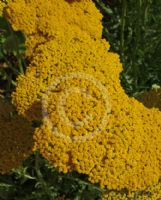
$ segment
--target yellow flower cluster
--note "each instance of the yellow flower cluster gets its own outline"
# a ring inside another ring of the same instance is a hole
[[[102,21],[102,16],[93,3],[92,0],[70,1],[70,2],[63,0],[55,1],[57,0],[36,0],[32,1],[18,0],[14,0],[14,2],[10,3],[6,11],[6,15],[11,23],[15,30],[22,30],[27,36],[27,41],[26,41],[28,49],[27,55],[32,57],[32,54],[37,45],[43,43],[48,40],[55,38],[63,39],[66,34],[68,37],[72,37],[79,32],[87,32],[94,38],[101,38],[102,34],[102,26],[101,19]]]
[[[40,112],[41,107],[40,100],[43,95],[50,87],[56,78],[64,74],[81,72],[89,74],[102,82],[109,93],[112,107],[112,114],[109,119],[105,130],[100,134],[89,141],[73,143],[58,137],[54,132],[50,124],[58,128],[60,133],[62,131],[66,138],[77,136],[87,135],[95,129],[103,116],[104,102],[96,88],[92,85],[88,85],[88,81],[83,81],[78,78],[74,80],[63,80],[55,92],[49,91],[47,96],[48,108],[48,115],[44,120],[44,124],[41,128],[36,130],[34,138],[36,142],[35,148],[39,149],[42,154],[56,166],[61,170],[65,172],[72,170],[76,170],[81,173],[88,174],[92,182],[100,182],[102,186],[106,186],[115,189],[120,189],[126,187],[132,189],[142,188],[153,183],[157,182],[160,175],[160,164],[159,160],[161,151],[160,146],[161,138],[159,133],[161,113],[154,109],[149,110],[140,103],[126,96],[119,82],[119,73],[122,69],[117,55],[106,51],[108,47],[105,41],[96,41],[92,40],[88,37],[82,38],[81,35],[76,43],[75,39],[68,41],[66,38],[66,43],[54,40],[38,47],[30,65],[27,70],[26,74],[19,77],[17,89],[13,96],[13,100],[21,114],[25,115],[30,120],[36,119]],[[59,97],[67,90],[72,87],[88,88],[92,92],[96,92],[94,100],[84,101],[84,97],[79,94],[75,93],[68,97],[65,105],[67,118],[75,124],[79,121],[82,121],[85,117],[83,112],[92,114],[96,113],[94,120],[92,120],[85,126],[79,128],[71,127],[60,118],[57,108],[59,101]],[[35,110],[35,106],[40,107],[40,109]],[[95,103],[95,108],[92,104]]]
[[[13,92],[13,100],[16,105],[18,109],[19,113],[31,120],[39,119],[40,115],[41,107],[41,99],[42,95],[46,92],[47,88],[51,85],[56,78],[64,74],[80,72],[89,74],[93,76],[97,79],[100,79],[102,76],[102,81],[107,85],[107,89],[111,90],[112,93],[116,92],[118,87],[123,93],[123,90],[120,86],[119,81],[115,82],[115,88],[111,88],[111,84],[116,80],[120,80],[119,79],[119,74],[122,69],[122,66],[119,62],[119,58],[117,54],[111,53],[106,53],[109,48],[109,44],[103,40],[102,41],[98,40],[94,41],[87,35],[80,34],[78,41],[76,41],[76,38],[70,39],[66,38],[66,43],[60,41],[54,40],[47,42],[43,45],[40,45],[35,52],[35,55],[30,64],[25,75],[18,76],[18,85],[14,94]],[[107,76],[109,78],[106,80]]]
[[[158,182],[158,183],[150,187],[143,191],[133,192],[131,192],[128,194],[122,191],[123,192],[116,191],[118,192],[114,191],[111,191],[103,195],[102,200],[127,200],[131,199],[144,200],[159,200],[161,197],[161,182]]]
[[[0,174],[8,173],[10,170],[19,166],[23,160],[27,158],[32,151],[33,145],[33,134],[34,130],[26,120],[14,114],[14,109],[11,105],[7,103],[1,98],[0,101],[0,139],[1,143],[0,148]]]
[[[123,193],[113,191],[109,191],[109,192],[104,194],[102,198],[102,200],[129,200],[129,195],[125,194],[127,193],[121,192]],[[133,200],[134,198],[134,194],[130,195],[130,198],[131,196]]]
[[[99,182],[102,187],[106,186],[111,189],[118,189],[127,188],[130,190],[144,189],[146,186],[151,185],[157,182],[160,176],[160,155],[161,151],[160,147],[161,141],[160,132],[160,114],[155,110],[150,111],[134,100],[129,101],[125,98],[117,102],[113,103],[113,114],[109,119],[106,129],[89,141],[79,142],[69,142],[58,137],[57,132],[53,130],[54,123],[58,124],[59,132],[60,134],[65,129],[63,133],[69,136],[69,133],[74,134],[78,134],[80,129],[73,128],[72,131],[65,126],[63,122],[59,118],[57,113],[55,116],[55,108],[54,101],[52,104],[51,98],[49,101],[51,111],[50,120],[46,118],[44,121],[44,125],[39,129],[37,129],[35,134],[36,146],[45,157],[63,172],[74,170],[88,175],[91,182],[95,183]],[[73,98],[71,103],[66,106],[70,107],[76,103],[75,98]],[[118,109],[116,104],[122,105],[126,103],[124,109],[119,106]],[[88,135],[91,132],[85,129],[83,134],[88,131]],[[95,126],[90,125],[91,130],[95,128]],[[157,114],[159,114],[159,119],[157,118]],[[50,121],[52,121],[52,127],[50,122]],[[131,113],[128,113],[130,109]],[[82,133],[80,133],[81,137]]]
[[[160,123],[161,117],[161,112],[156,108],[149,109],[133,98],[129,98],[125,93],[120,84],[119,75],[122,70],[122,66],[117,54],[109,52],[109,44],[101,38],[102,27],[100,23],[101,16],[95,7],[91,0],[74,1],[56,0],[27,1],[21,0],[15,0],[14,3],[10,3],[6,13],[16,30],[21,30],[26,33],[28,40],[28,44],[33,43],[35,48],[29,49],[32,54],[32,59],[30,56],[30,63],[25,74],[18,77],[18,82],[16,90],[13,94],[13,102],[16,106],[19,113],[30,120],[39,120],[43,118],[43,125],[35,131],[34,138],[35,142],[34,149],[40,151],[42,155],[61,171],[66,173],[73,170],[87,175],[92,183],[98,183],[103,187],[120,190],[126,187],[129,191],[142,190],[157,183],[161,174],[161,161],[160,157],[161,153],[161,127]]]
[[[3,10],[5,6],[6,8],[6,4],[11,0],[0,0],[0,16],[4,15],[3,14]]]

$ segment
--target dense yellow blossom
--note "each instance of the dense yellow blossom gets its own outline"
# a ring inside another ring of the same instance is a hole
[[[2,16],[3,10],[4,6],[5,8],[5,3],[1,1],[0,2],[0,16]]]
[[[3,99],[0,99],[0,139],[1,143],[0,148],[0,173],[6,173],[10,171],[10,170],[19,166],[23,160],[27,158],[32,151],[33,143],[33,134],[34,130],[26,120],[14,114],[14,108],[10,105],[9,104],[4,102]]]
[[[79,79],[63,81],[55,91],[51,90],[47,95],[48,107],[48,116],[44,118],[43,126],[36,130],[34,137],[35,141],[35,149],[39,149],[43,156],[61,171],[66,172],[74,170],[88,175],[91,182],[98,183],[111,189],[118,189],[127,188],[130,190],[142,189],[157,182],[160,176],[161,168],[160,157],[161,149],[160,145],[161,141],[160,126],[161,113],[155,109],[150,110],[134,99],[127,96],[121,86],[119,79],[119,74],[122,69],[117,54],[107,52],[108,44],[103,40],[94,40],[82,34],[78,40],[74,39],[66,40],[66,43],[54,40],[39,46],[35,52],[35,55],[25,75],[19,76],[17,89],[13,94],[13,101],[16,105],[19,112],[31,120],[38,119],[37,117],[41,111],[41,99],[43,95],[60,75],[82,72],[88,74],[101,81],[107,90],[112,108],[108,123],[103,131],[88,141],[80,142],[71,142],[69,139],[76,136],[88,136],[97,126],[101,119],[105,105],[100,93],[96,88],[87,81],[83,81]],[[72,87],[85,88],[91,91],[91,95],[95,93],[94,98],[95,102],[89,99],[85,101],[82,95],[76,93],[70,95],[66,102],[66,115],[70,121],[76,123],[83,120],[85,116],[83,112],[88,113],[95,114],[95,118],[81,128],[71,127],[60,118],[57,108],[59,102],[59,98],[64,92]],[[65,135],[65,139],[54,134],[53,126]],[[92,104],[95,103],[95,108]]]
[[[127,194],[123,192],[122,193],[113,191],[111,191],[107,192],[107,193],[103,195],[102,200],[129,200],[129,198]],[[132,197],[134,197],[134,194],[132,194]]]
[[[161,182],[158,183],[153,186],[148,188],[148,190],[147,188],[145,192],[141,192],[143,193],[138,196],[138,200],[160,200],[161,198]]]
[[[47,40],[54,38],[63,38],[66,34],[70,36],[76,34],[77,30],[86,32],[90,34],[94,38],[101,38],[102,34],[102,26],[101,19],[102,21],[102,16],[95,6],[92,0],[73,1],[70,3],[64,0],[36,0],[32,1],[18,0],[13,1],[15,2],[10,3],[6,11],[6,15],[13,26],[14,30],[19,30],[23,31],[27,35],[27,39],[26,43],[27,43],[28,50],[27,55],[31,56],[34,49],[37,45],[43,43],[43,36]],[[32,39],[32,44],[30,43]]]
[[[144,200],[160,200],[161,198],[161,182],[158,182],[158,183],[150,187],[143,191],[132,192],[128,193],[123,191],[119,192],[121,191],[110,191],[103,195],[102,200],[127,200],[131,199]]]
[[[12,94],[13,102],[16,106],[19,113],[24,116],[29,120],[41,120],[43,116],[43,125],[35,130],[34,137],[35,143],[34,150],[39,150],[43,156],[61,171],[66,173],[73,170],[87,175],[92,183],[98,183],[103,187],[120,190],[126,188],[130,191],[142,190],[157,183],[161,174],[161,161],[160,157],[161,153],[161,127],[160,123],[161,117],[161,112],[156,108],[149,109],[133,98],[129,98],[125,93],[120,83],[119,77],[122,67],[118,55],[114,53],[109,52],[109,44],[105,40],[101,39],[102,27],[100,21],[102,17],[90,0],[75,1],[37,0],[33,1],[15,0],[7,9],[6,14],[10,20],[15,30],[21,30],[25,32],[27,36],[27,44],[31,44],[31,49],[28,45],[28,52],[32,58],[25,74],[19,76],[16,91]],[[101,122],[105,122],[100,127]],[[104,121],[104,116],[107,117]]]
[[[160,146],[161,142],[160,131],[160,113],[155,110],[150,111],[134,100],[129,101],[125,98],[113,104],[113,115],[109,118],[109,122],[105,130],[88,141],[80,142],[67,142],[69,141],[58,137],[57,133],[54,131],[53,126],[58,127],[61,133],[65,127],[65,129],[63,133],[69,136],[68,130],[72,135],[79,134],[79,130],[73,128],[73,131],[69,130],[64,123],[58,120],[59,119],[58,115],[51,115],[49,120],[45,118],[43,126],[39,129],[37,129],[35,134],[36,146],[40,151],[54,166],[58,167],[61,171],[66,172],[71,170],[75,170],[81,173],[87,174],[89,176],[89,180],[94,183],[100,183],[103,188],[105,186],[111,189],[120,189],[127,188],[130,190],[144,189],[146,186],[154,184],[157,182],[160,176],[161,169],[160,156],[161,150]],[[123,101],[129,105],[120,111],[121,107],[117,108],[116,104],[123,105]],[[54,101],[49,107],[54,114]],[[75,104],[75,97],[72,101],[67,107],[69,107]],[[127,114],[129,107],[130,107],[131,112]],[[92,124],[89,128],[96,128]],[[52,121],[52,127],[49,121]],[[55,126],[54,122],[59,124]],[[89,129],[85,129],[86,132]],[[84,133],[80,133],[81,136]]]
[[[4,7],[6,7],[6,4],[10,1],[12,0],[0,0],[0,16],[2,16]]]
[[[109,44],[103,40],[100,42],[99,40],[95,41],[90,39],[89,35],[80,35],[77,43],[75,38],[69,41],[66,38],[66,43],[64,42],[54,40],[39,46],[36,51],[35,55],[30,64],[26,72],[26,75],[22,75],[18,77],[18,85],[15,92],[13,94],[13,103],[17,106],[19,113],[27,117],[31,120],[35,120],[36,116],[40,116],[40,109],[34,109],[39,107],[40,101],[43,94],[51,84],[52,84],[56,77],[59,77],[60,75],[72,72],[82,72],[93,75],[97,78],[102,77],[102,81],[106,84],[109,90],[117,91],[118,86],[123,92],[123,90],[119,85],[119,74],[122,69],[122,66],[119,62],[119,58],[117,54],[111,53],[106,54]],[[112,83],[117,80],[114,88],[110,88]],[[106,80],[106,76],[110,77],[108,78],[108,83]]]

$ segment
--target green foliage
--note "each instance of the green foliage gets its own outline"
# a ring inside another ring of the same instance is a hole
[[[0,176],[0,199],[3,200],[39,200],[52,200],[56,199],[60,196],[65,195],[66,199],[73,200],[101,200],[101,194],[103,191],[98,187],[88,182],[86,177],[83,175],[75,173],[64,174],[59,172],[54,168],[50,166],[48,162],[44,159],[36,152],[35,154],[31,156],[28,160],[26,160],[23,166],[18,169],[13,171],[12,173],[8,175]]]
[[[142,91],[146,89],[151,88],[152,84],[156,84],[161,85],[161,23],[161,0],[139,0],[135,1],[131,0],[117,0],[113,1],[99,0],[95,0],[98,6],[101,10],[104,15],[103,24],[104,22],[104,29],[103,36],[109,40],[112,47],[112,51],[115,51],[119,53],[124,66],[124,71],[121,75],[122,84],[124,88],[129,95],[136,96]]]
[[[9,95],[14,88],[16,84],[15,80],[17,76],[21,73],[23,73],[25,66],[25,58],[24,60],[25,47],[24,42],[25,44],[25,39],[24,35],[20,32],[14,32],[11,26],[7,20],[3,17],[0,16],[0,84],[1,82],[0,89],[0,94],[7,95]]]

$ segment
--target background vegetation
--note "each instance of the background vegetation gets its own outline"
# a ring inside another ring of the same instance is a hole
[[[150,88],[154,84],[161,85],[161,23],[161,0],[120,0],[108,1],[96,0],[97,5],[101,10],[104,15],[103,26],[104,24],[104,31],[103,36],[109,40],[113,51],[118,52],[124,65],[124,71],[121,76],[122,84],[127,93],[132,96],[137,96],[143,91]]]
[[[161,85],[161,4],[161,0],[107,0],[95,0],[96,5],[100,9],[104,16],[103,21],[104,28],[103,37],[110,41],[111,46],[111,50],[119,53],[124,66],[124,70],[120,77],[123,87],[128,95],[137,97],[147,90],[151,88],[153,84]],[[47,200],[62,199],[64,194],[65,199],[76,200],[97,200],[101,199],[101,195],[104,190],[100,189],[98,186],[90,184],[85,176],[74,173],[65,175],[58,172],[52,167],[37,153],[35,153],[18,169],[12,171],[9,175],[0,175],[0,200]],[[22,33],[13,31],[9,23],[2,17],[0,19],[0,95],[9,98],[16,85],[16,78],[20,73],[24,73],[27,63],[24,56],[25,50],[25,46],[24,45],[25,39]],[[137,199],[137,194],[134,198]]]

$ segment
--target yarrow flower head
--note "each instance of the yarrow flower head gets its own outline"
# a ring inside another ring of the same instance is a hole
[[[95,6],[92,0],[71,1],[59,0],[60,1],[52,0],[45,0],[47,1],[41,0],[30,1],[20,0],[15,0],[9,4],[7,9],[5,13],[9,20],[12,24],[14,30],[19,30],[23,31],[27,36],[26,44],[28,48],[27,53],[28,56],[32,56],[32,52],[33,53],[36,46],[45,42],[48,40],[56,38],[63,41],[64,36],[68,34],[68,37],[72,37],[80,32],[86,32],[93,38],[102,38],[102,26],[101,19],[102,21],[102,16],[98,9]]]
[[[35,150],[39,150],[45,158],[46,158],[56,167],[61,171],[66,172],[74,170],[88,175],[91,182],[98,183],[103,187],[107,186],[108,188],[117,189],[128,188],[129,190],[142,189],[157,182],[160,176],[161,163],[159,158],[161,151],[160,145],[161,137],[159,133],[161,113],[155,109],[148,109],[136,100],[127,96],[121,86],[119,79],[119,74],[122,69],[122,65],[120,64],[118,55],[107,51],[108,45],[104,40],[94,40],[83,34],[79,36],[79,41],[74,38],[68,41],[66,38],[66,43],[54,40],[47,42],[43,45],[40,45],[35,52],[35,55],[25,75],[21,75],[18,79],[18,85],[16,90],[13,94],[13,102],[17,107],[19,112],[25,116],[30,120],[39,119],[42,105],[42,99],[47,91],[46,102],[48,116],[44,117],[43,124],[41,128],[36,129],[34,136],[35,142]],[[90,140],[88,140],[74,143],[68,140],[64,140],[58,133],[63,133],[67,139],[69,137],[87,136],[96,129],[103,116],[105,107],[105,102],[97,88],[89,81],[83,80],[78,77],[60,82],[57,87],[48,91],[48,88],[60,77],[71,73],[84,73],[89,75],[100,81],[106,89],[109,96],[111,107],[110,116],[105,127]],[[90,95],[93,96],[95,101],[79,93],[75,92],[61,99],[66,99],[63,108],[67,119],[78,126],[72,126],[61,118],[62,114],[59,109],[60,99],[65,92],[76,87],[88,89]],[[79,123],[86,119],[86,113],[93,114],[94,118],[87,120],[88,123],[79,127]]]
[[[27,36],[28,53],[27,54],[30,58],[30,63],[25,74],[18,77],[16,91],[12,94],[13,102],[16,106],[19,113],[25,117],[30,121],[35,120],[42,120],[42,126],[36,129],[34,135],[34,150],[39,150],[46,159],[61,171],[65,172],[76,171],[88,175],[89,179],[92,183],[98,183],[103,187],[110,189],[120,190],[126,188],[130,191],[144,189],[157,183],[161,174],[161,162],[160,158],[161,152],[161,125],[160,127],[161,114],[159,110],[154,108],[149,109],[135,99],[127,96],[120,83],[119,75],[122,70],[122,65],[117,54],[109,52],[109,43],[103,39],[101,39],[102,29],[101,21],[102,17],[94,5],[91,0],[71,1],[60,0],[34,1],[15,0],[6,10],[6,15],[15,29],[24,31]],[[81,137],[89,139],[81,140],[74,140]],[[94,134],[89,138],[94,131]]]
[[[158,183],[152,186],[147,188],[146,190],[142,191],[132,192],[114,191],[110,191],[104,194],[102,198],[102,200],[126,200],[138,198],[136,199],[141,200],[156,200],[160,199],[161,195],[161,182],[158,182]]]
[[[7,4],[8,3],[12,0],[0,0],[0,16],[4,15],[3,14],[3,11]]]

